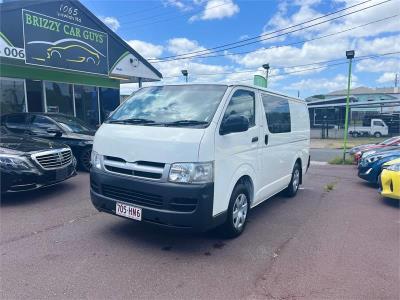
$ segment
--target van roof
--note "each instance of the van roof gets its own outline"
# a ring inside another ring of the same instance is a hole
[[[279,96],[285,97],[292,100],[306,103],[303,99],[292,97],[272,90],[257,86],[249,84],[231,83],[233,84],[215,83],[208,83],[204,82],[206,83],[184,83],[164,84],[157,84],[149,86],[147,87],[158,86],[176,86],[197,85],[214,85],[218,86],[235,87],[239,86],[244,87],[256,89],[273,94]]]

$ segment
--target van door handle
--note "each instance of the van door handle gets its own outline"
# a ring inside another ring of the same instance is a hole
[[[268,145],[268,134],[266,134],[265,137],[265,145]]]
[[[257,142],[258,141],[258,137],[253,137],[252,139],[252,143]]]

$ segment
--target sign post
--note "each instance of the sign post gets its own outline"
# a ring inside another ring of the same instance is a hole
[[[349,50],[351,51],[346,51],[346,56],[348,60],[349,58],[348,80],[347,89],[346,108],[345,113],[345,123],[344,134],[343,155],[343,162],[341,163],[345,164],[347,146],[348,132],[349,112],[349,99],[350,95],[351,77],[352,59],[353,59],[355,55],[355,51],[353,50]]]

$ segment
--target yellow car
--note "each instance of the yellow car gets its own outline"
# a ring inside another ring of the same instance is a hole
[[[388,162],[383,165],[381,174],[380,179],[380,192],[382,196],[394,199],[400,200],[400,158]]]

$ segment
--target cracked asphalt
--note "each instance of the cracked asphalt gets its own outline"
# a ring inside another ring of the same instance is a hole
[[[1,247],[0,265],[1,269],[1,299],[82,299],[121,299],[128,298],[155,299],[399,299],[400,231],[400,219],[398,202],[381,199],[375,188],[358,179],[352,166],[313,166],[304,179],[304,185],[295,198],[286,198],[278,195],[253,209],[245,233],[235,240],[223,240],[217,232],[193,234],[162,229],[97,212],[90,203],[88,174],[82,173],[66,182],[46,190],[2,197],[0,213]]]

